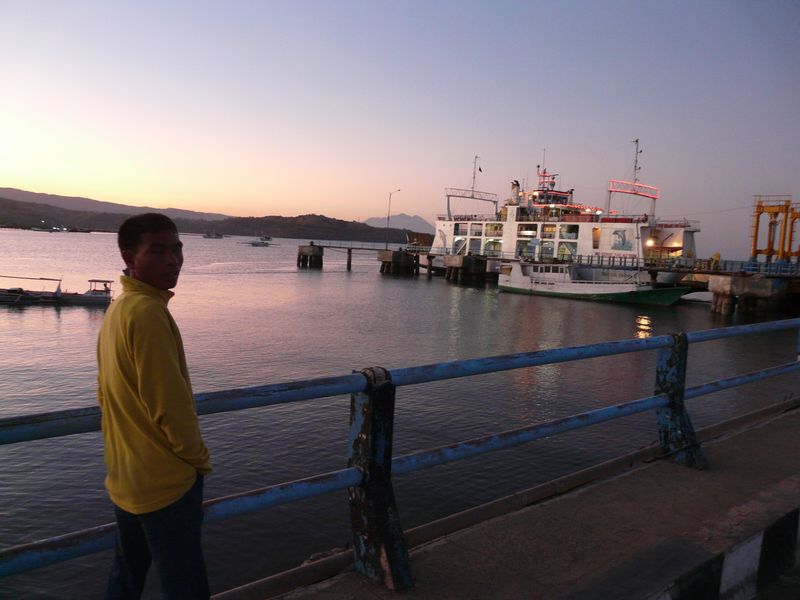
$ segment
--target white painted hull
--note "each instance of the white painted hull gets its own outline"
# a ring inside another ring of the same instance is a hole
[[[651,285],[639,283],[635,280],[604,281],[600,280],[593,281],[576,279],[575,269],[572,265],[525,264],[515,261],[504,264],[498,279],[498,286],[501,291],[526,294],[578,299],[605,302],[617,302],[621,303],[671,305],[691,289],[688,288],[655,288]],[[545,269],[552,272],[542,273]]]

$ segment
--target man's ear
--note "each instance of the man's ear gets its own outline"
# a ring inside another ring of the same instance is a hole
[[[121,255],[127,267],[132,267],[134,263],[134,259],[135,253],[128,250],[122,250]]]

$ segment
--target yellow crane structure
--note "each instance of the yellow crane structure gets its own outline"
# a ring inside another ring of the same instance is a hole
[[[766,255],[766,262],[772,262],[774,256],[779,261],[785,261],[790,262],[792,256],[797,257],[800,263],[800,242],[793,251],[795,225],[800,218],[800,203],[792,203],[792,195],[755,195],[754,201],[751,253],[750,259],[756,261],[759,255]],[[758,249],[759,229],[761,218],[765,213],[769,218],[767,229],[766,246]],[[776,248],[775,239],[779,228],[779,242]]]

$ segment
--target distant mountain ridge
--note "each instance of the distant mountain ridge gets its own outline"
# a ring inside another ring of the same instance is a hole
[[[47,205],[68,210],[87,212],[107,213],[138,214],[144,212],[160,212],[172,218],[188,219],[222,220],[230,217],[224,214],[203,212],[171,208],[166,209],[143,206],[134,206],[90,199],[83,197],[64,196],[51,194],[33,192],[12,188],[0,187],[0,198],[22,202]]]
[[[310,214],[293,217],[272,216],[258,217],[226,217],[221,220],[173,217],[180,232],[201,234],[213,232],[225,235],[257,236],[264,235],[280,238],[292,238],[308,240],[330,240],[345,241],[407,243],[407,231],[394,228],[377,228],[358,222],[335,219],[321,215]],[[29,229],[33,228],[108,231],[115,232],[130,213],[77,211],[50,205],[17,201],[0,197],[0,227]]]
[[[390,216],[389,223],[392,228],[406,229],[417,232],[434,234],[435,230],[434,226],[418,215],[411,216],[404,213]],[[378,228],[386,228],[386,217],[371,217],[362,222],[366,224]]]

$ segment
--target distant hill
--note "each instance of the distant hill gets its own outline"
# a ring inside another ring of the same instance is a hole
[[[390,216],[390,225],[395,228],[406,229],[417,232],[434,234],[435,230],[434,226],[418,215],[411,216],[403,213]],[[378,228],[386,226],[386,217],[371,217],[362,222],[366,224]]]
[[[165,209],[142,206],[134,206],[102,201],[81,197],[73,197],[33,192],[11,188],[0,187],[0,197],[21,202],[43,204],[63,209],[86,212],[134,214],[145,212],[156,211],[167,215],[174,219],[195,219],[218,220],[228,218],[226,214],[210,213],[170,208]]]
[[[221,220],[174,218],[180,232],[201,234],[213,231],[225,235],[237,235],[250,236],[269,235],[273,237],[292,238],[311,240],[328,240],[382,242],[387,241],[387,229],[377,228],[358,222],[335,219],[321,215],[310,214],[293,217],[272,216],[260,217],[225,217]],[[44,204],[21,202],[0,197],[0,227],[28,228],[37,227],[75,228],[85,230],[115,231],[128,215],[117,212],[107,212],[75,211]],[[406,244],[406,230],[391,228],[388,232],[388,241],[394,244]]]

